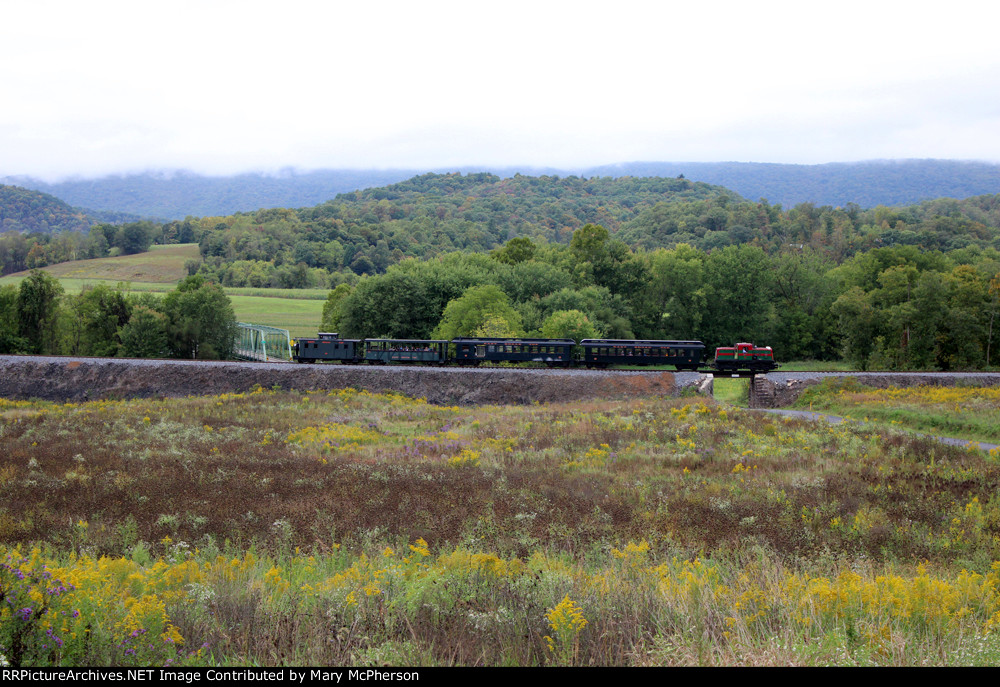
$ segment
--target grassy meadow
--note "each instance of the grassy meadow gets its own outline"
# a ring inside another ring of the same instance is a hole
[[[0,608],[0,651],[12,665],[997,665],[1000,657],[1000,457],[873,428],[777,418],[694,398],[490,407],[444,407],[401,396],[345,390],[308,394],[259,389],[246,394],[68,404],[0,400],[0,586],[7,601]]]

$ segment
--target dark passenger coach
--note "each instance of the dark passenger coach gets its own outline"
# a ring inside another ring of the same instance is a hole
[[[454,361],[460,364],[469,364],[476,365],[482,362],[540,362],[550,366],[570,366],[573,361],[572,355],[575,344],[573,340],[548,339],[480,338],[459,337],[452,340],[455,347]]]
[[[586,339],[581,342],[583,350],[582,363],[589,367],[607,367],[611,365],[673,365],[679,370],[697,370],[704,356],[705,345],[699,341],[633,340],[604,340]]]

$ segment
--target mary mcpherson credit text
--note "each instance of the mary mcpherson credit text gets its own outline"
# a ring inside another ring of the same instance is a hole
[[[307,682],[320,681],[337,684],[352,682],[385,681],[401,682],[418,681],[420,676],[418,671],[397,671],[370,669],[348,669],[344,670],[322,669],[197,669],[193,670],[175,669],[140,669],[118,670],[90,669],[29,669],[5,668],[2,672],[3,681],[20,682],[45,681],[154,681],[192,683],[205,681],[290,682],[301,684]]]

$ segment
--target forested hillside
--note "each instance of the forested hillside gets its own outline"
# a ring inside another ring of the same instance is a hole
[[[1000,232],[1000,194],[959,200],[941,199],[903,208],[878,207],[866,210],[852,204],[843,209],[802,204],[788,210],[763,202],[751,202],[726,189],[684,179],[644,178],[515,177],[504,179],[490,174],[430,174],[385,187],[343,194],[319,206],[297,210],[277,209],[165,224],[165,235],[182,234],[200,242],[204,260],[203,273],[231,286],[266,286],[323,286],[324,273],[378,274],[407,257],[425,258],[453,251],[484,252],[518,236],[555,244],[566,244],[574,231],[588,223],[601,225],[628,246],[647,249],[668,248],[684,243],[705,251],[750,243],[773,255],[789,244],[810,248],[838,263],[856,253],[884,246],[910,245],[933,250],[996,246]],[[287,269],[293,265],[314,270],[291,277]],[[275,274],[284,265],[284,276]]]
[[[71,207],[60,199],[48,194],[16,186],[0,185],[0,233],[12,231],[50,233],[64,231],[87,231],[93,220],[84,213]]]
[[[567,243],[574,230],[593,222],[616,232],[658,202],[736,202],[740,198],[726,189],[681,179],[594,179],[516,176],[507,180],[490,174],[428,174],[391,186],[340,195],[323,205],[298,210],[274,209],[215,218],[204,218],[167,225],[198,237],[205,262],[203,273],[233,285],[265,286],[271,269],[295,264],[332,273],[377,274],[407,257],[425,258],[453,251],[488,252],[516,235],[556,243]],[[299,273],[292,286],[315,286],[322,275]]]

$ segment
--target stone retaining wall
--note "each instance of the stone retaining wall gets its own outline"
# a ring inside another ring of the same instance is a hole
[[[657,372],[628,373],[595,371],[499,368],[476,369],[388,366],[307,365],[254,363],[51,358],[0,356],[0,398],[64,401],[94,400],[100,398],[124,398],[198,395],[248,391],[256,387],[302,390],[353,388],[377,392],[393,391],[441,404],[493,404],[567,401],[594,398],[622,398],[678,395],[685,386],[695,386],[705,378],[696,374],[684,374],[679,382],[673,373]]]

